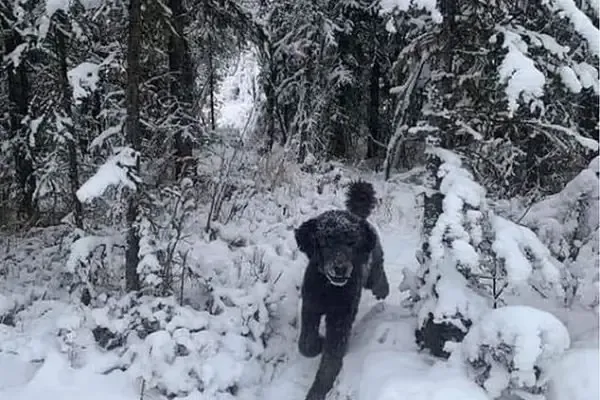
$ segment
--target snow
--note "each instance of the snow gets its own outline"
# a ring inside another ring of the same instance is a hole
[[[70,4],[70,0],[46,0],[46,13],[50,18],[55,12],[60,11],[68,12],[68,11]]]
[[[76,193],[79,200],[83,203],[89,202],[96,198],[101,197],[108,187],[122,185],[133,190],[136,190],[136,180],[132,174],[138,163],[139,153],[132,149],[126,147],[118,149],[116,154],[108,159],[98,170],[98,171],[83,184]]]
[[[316,192],[313,179],[299,178],[289,187],[276,189],[267,195],[253,197],[243,217],[227,225],[219,225],[220,237],[212,241],[202,240],[202,227],[193,228],[183,247],[189,248],[188,265],[202,277],[211,281],[212,292],[208,295],[215,310],[199,311],[169,299],[109,299],[104,307],[94,307],[88,311],[60,302],[36,302],[18,315],[19,321],[33,321],[15,328],[0,325],[0,398],[32,400],[43,395],[68,400],[81,397],[132,400],[140,398],[142,377],[149,398],[161,398],[157,391],[174,394],[181,399],[214,400],[235,398],[228,392],[237,387],[237,398],[269,400],[284,398],[303,400],[315,374],[319,359],[304,359],[296,349],[298,292],[305,260],[298,256],[291,228],[309,216],[330,208],[343,207],[343,190],[335,184],[325,184],[322,195]],[[419,268],[414,256],[420,242],[420,204],[417,197],[423,188],[402,182],[403,176],[395,176],[387,183],[370,176],[381,200],[370,220],[380,233],[385,253],[386,267],[392,290],[386,301],[376,301],[368,292],[364,293],[343,369],[330,395],[331,399],[392,400],[405,398],[429,400],[453,399],[482,400],[491,398],[460,367],[433,359],[418,351],[413,336],[418,320],[403,305],[406,295],[397,289],[404,279]],[[517,317],[494,317],[487,323],[488,308],[467,287],[464,277],[456,271],[454,255],[462,260],[475,259],[467,238],[477,241],[470,229],[452,243],[458,254],[451,253],[441,260],[451,265],[438,283],[440,301],[433,305],[436,315],[452,316],[459,312],[475,321],[485,321],[473,331],[490,344],[496,343],[487,334],[495,328],[516,345],[544,343],[547,347],[531,347],[531,352],[515,358],[523,365],[555,355],[563,347],[560,330],[551,318],[525,312]],[[455,154],[440,151],[448,162],[443,171],[445,193],[457,193],[446,206],[448,210],[458,210],[452,202],[482,204],[483,189],[469,180],[469,174],[460,168],[460,160]],[[93,338],[85,339],[90,326],[106,327],[113,332],[125,334],[126,352],[97,352]],[[83,258],[98,244],[122,240],[114,237],[96,235],[74,241],[68,266]],[[140,321],[160,325],[158,329],[141,338],[130,326],[140,326]],[[5,294],[0,303],[5,311],[14,309],[16,297]],[[521,335],[520,327],[527,332],[537,322],[544,334],[538,337]],[[472,222],[483,215],[475,209],[463,214]],[[342,185],[356,174],[340,168]],[[265,266],[261,279],[255,280],[257,262]],[[247,245],[236,250],[229,245],[242,238]],[[200,381],[205,386],[204,394],[195,390]],[[554,392],[573,390],[554,385]]]
[[[552,314],[526,306],[509,306],[493,310],[488,313],[472,327],[456,351],[452,355],[452,362],[459,360],[476,365],[481,361],[491,366],[491,370],[483,376],[483,386],[492,398],[498,398],[509,385],[514,385],[517,389],[537,386],[535,367],[539,367],[543,373],[556,362],[570,346],[570,337],[566,327]],[[471,375],[478,374],[478,369],[469,370]],[[508,350],[503,348],[508,345]]]
[[[541,242],[558,258],[570,259],[573,243],[576,238],[580,241],[579,248],[579,253],[576,259],[566,264],[571,275],[578,283],[577,294],[585,303],[590,305],[597,304],[598,294],[598,239],[599,230],[598,225],[599,215],[598,200],[600,188],[598,179],[599,157],[595,157],[588,166],[577,175],[559,192],[551,195],[533,204],[525,211],[518,211],[522,215],[521,223],[534,231],[535,235],[529,232],[526,234],[537,242]],[[538,244],[534,246],[542,252],[538,254],[547,259],[550,274],[555,275],[550,264],[557,264]],[[509,243],[522,237],[517,233],[505,232],[512,238],[503,243]],[[526,232],[523,227],[519,226],[518,231]]]
[[[500,81],[507,85],[505,90],[508,100],[508,109],[510,117],[515,114],[519,106],[518,102],[521,98],[527,103],[533,101],[542,97],[544,93],[543,88],[546,82],[544,74],[538,69],[537,69],[533,60],[526,55],[528,47],[519,34],[503,28],[497,29],[504,34],[504,41],[502,45],[508,51],[499,68]]]
[[[573,69],[578,76],[580,81],[583,88],[593,88],[595,94],[600,93],[600,85],[598,77],[599,77],[599,73],[597,68],[587,63],[583,62],[584,63],[577,63],[573,65]]]
[[[489,400],[484,391],[474,383],[470,381],[457,370],[443,365],[430,366],[422,358],[409,353],[404,353],[397,351],[380,351],[367,354],[363,362],[364,374],[361,380],[359,400],[398,400],[403,399],[426,400]]]
[[[438,219],[429,239],[432,261],[441,260],[444,254],[444,240],[450,240],[456,259],[466,265],[475,266],[478,262],[476,252],[470,243],[469,234],[463,226],[463,209],[465,205],[479,207],[485,197],[485,189],[474,181],[472,175],[466,169],[462,168],[460,158],[453,154],[442,149],[434,150],[445,161],[439,168],[438,176],[443,178],[439,188],[444,197],[442,206],[444,211]]]
[[[560,271],[556,259],[555,261],[546,247],[530,229],[507,220],[499,216],[495,216],[492,221],[496,235],[492,248],[499,258],[504,260],[510,284],[521,285],[529,279],[536,265],[547,282],[556,285],[556,289],[559,290],[560,276]],[[535,263],[530,262],[527,256],[529,252],[534,259]]]
[[[597,200],[600,187],[598,179],[598,171],[599,157],[595,157],[584,170],[577,175],[559,192],[549,196],[531,206],[530,210],[523,217],[523,224],[534,227],[539,230],[543,223],[558,224],[564,230],[571,230],[576,227],[572,225],[575,221],[569,220],[569,215],[571,211],[577,207],[577,203],[581,200],[590,201]],[[588,220],[591,228],[595,223],[597,226],[597,220],[592,215]]]
[[[88,96],[92,92],[96,91],[98,88],[100,65],[89,62],[84,62],[71,69],[67,73],[68,79],[73,91],[73,98],[77,103]]]
[[[385,27],[386,31],[393,34],[398,32],[397,31],[394,23],[394,19],[393,18],[389,18],[386,23]]]
[[[530,45],[544,48],[546,50],[551,54],[556,55],[560,60],[564,60],[567,56],[570,50],[569,46],[564,46],[559,44],[554,37],[546,34],[528,30],[522,27],[518,26],[514,27],[515,31],[522,35],[528,36],[532,44]]]
[[[88,148],[91,149],[102,147],[109,138],[119,134],[123,131],[123,122],[115,126],[108,127],[105,129],[97,136],[93,139]]]
[[[548,388],[547,400],[597,400],[600,396],[600,361],[598,349],[594,348],[570,349],[561,360],[552,366],[548,374]]]
[[[432,19],[435,23],[439,24],[443,21],[443,17],[441,13],[438,9],[436,0],[379,0],[380,10],[380,14],[386,14],[398,11],[408,11],[412,7],[419,9],[425,9],[430,14]]]
[[[254,118],[255,99],[257,98],[259,85],[257,80],[260,73],[256,53],[251,50],[247,50],[240,55],[237,63],[231,69],[221,83],[217,96],[217,101],[222,104],[219,110],[217,121],[218,126],[237,130],[244,133],[251,125]]]
[[[554,11],[558,10],[562,11],[563,15],[567,17],[573,25],[576,31],[587,41],[590,50],[596,57],[600,56],[600,30],[594,26],[593,22],[586,16],[584,12],[579,9],[573,0],[545,0],[544,2],[550,9]]]
[[[111,236],[101,236],[92,235],[84,237],[78,239],[71,244],[71,250],[65,265],[65,271],[72,273],[76,272],[78,267],[78,263],[84,262],[95,249],[101,246],[105,246],[107,251],[110,251],[116,242],[116,238]]]
[[[582,85],[579,81],[575,72],[573,69],[567,66],[563,66],[559,68],[559,74],[563,83],[567,88],[567,89],[573,93],[580,93],[582,89]]]
[[[7,296],[0,293],[0,316],[4,315],[13,309],[17,306],[17,304],[15,300]],[[0,317],[0,322],[2,322],[2,320]]]
[[[465,333],[468,329],[457,316],[459,315],[472,321],[480,318],[488,308],[484,300],[468,287],[466,280],[455,268],[456,261],[452,259],[442,260],[440,269],[444,272],[436,282],[436,291],[438,295],[437,299],[426,301],[419,311],[418,320],[422,323],[427,320],[427,317],[430,312],[434,314],[434,322],[438,323],[443,322],[449,322],[460,329]]]
[[[117,371],[107,375],[99,374],[90,369],[76,369],[71,367],[65,357],[56,351],[51,351],[44,361],[34,374],[26,370],[27,375],[32,375],[26,386],[0,387],[0,397],[8,399],[33,400],[43,398],[67,400],[77,400],[83,398],[91,400],[109,399],[118,400],[130,400],[138,398],[137,390],[124,372]]]
[[[13,51],[9,54],[3,57],[3,61],[6,63],[11,62],[13,68],[17,68],[20,64],[22,57],[24,53],[28,48],[29,47],[28,43],[22,43],[18,45],[17,45]]]
[[[447,197],[452,199],[448,201],[456,201],[461,203],[467,204],[473,207],[479,207],[485,197],[485,189],[474,181],[471,173],[465,169],[450,163],[445,163],[440,166],[438,176],[444,178],[440,186],[440,191]]]

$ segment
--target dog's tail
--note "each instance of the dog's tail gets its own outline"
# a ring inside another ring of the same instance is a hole
[[[375,206],[376,201],[374,188],[371,183],[361,180],[351,182],[346,193],[346,200],[345,205],[350,212],[364,219],[368,218]]]

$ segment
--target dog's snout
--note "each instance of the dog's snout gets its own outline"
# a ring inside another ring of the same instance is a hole
[[[344,276],[346,275],[346,271],[347,269],[343,266],[335,266],[334,268],[334,272],[336,276]]]

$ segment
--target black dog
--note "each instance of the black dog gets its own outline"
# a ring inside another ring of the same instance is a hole
[[[323,353],[316,377],[307,395],[305,400],[323,400],[331,388],[341,369],[353,323],[355,319],[363,287],[371,290],[377,299],[384,299],[389,293],[389,286],[383,266],[383,252],[379,238],[376,232],[366,219],[370,214],[375,205],[375,193],[371,183],[358,181],[350,184],[347,194],[346,204],[347,210],[335,210],[327,211],[303,223],[295,232],[295,238],[299,249],[307,255],[309,263],[305,272],[302,288],[301,330],[299,342],[299,350],[305,357],[314,357]],[[324,314],[326,321],[326,335],[324,339],[319,335],[320,320]]]

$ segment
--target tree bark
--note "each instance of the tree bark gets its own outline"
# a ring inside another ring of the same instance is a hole
[[[129,21],[127,55],[126,54],[127,66],[126,105],[127,116],[125,125],[128,143],[135,150],[140,151],[140,107],[139,103],[140,55],[142,41],[141,32],[141,0],[130,0],[129,7]],[[140,282],[137,268],[139,261],[139,235],[136,224],[139,206],[139,196],[135,192],[129,199],[126,216],[128,228],[127,239],[125,274],[127,291],[135,291],[140,289]]]
[[[208,52],[209,76],[210,114],[211,128],[213,131],[216,129],[215,110],[216,105],[215,102],[215,81],[214,64],[212,48],[212,43],[209,39]]]
[[[264,90],[266,99],[265,108],[266,125],[267,135],[267,150],[271,151],[275,142],[275,122],[276,116],[275,81],[276,77],[275,68],[272,66],[273,62],[270,58],[269,63],[269,69],[267,81],[264,86]],[[269,56],[272,56],[272,50],[269,44]]]
[[[185,17],[185,11],[183,5],[182,0],[169,0],[169,6],[173,14],[172,23],[174,32],[170,32],[169,45],[169,66],[172,78],[171,79],[170,91],[176,102],[176,108],[175,112],[177,115],[178,129],[175,135],[175,173],[177,178],[184,176],[186,171],[190,168],[191,164],[192,150],[192,141],[189,136],[190,132],[185,126],[190,124],[190,118],[193,96],[194,80],[195,80],[193,64],[190,56],[187,42],[184,35]]]
[[[59,64],[59,71],[58,78],[60,90],[62,96],[61,103],[61,112],[64,119],[65,138],[67,143],[68,161],[68,172],[70,189],[70,193],[73,209],[73,215],[75,226],[79,228],[83,228],[83,214],[82,205],[77,197],[76,193],[79,188],[79,181],[77,151],[77,143],[73,126],[71,94],[71,89],[68,80],[68,68],[67,59],[66,36],[63,29],[68,23],[66,15],[61,10],[56,16],[55,36],[57,53]]]
[[[377,142],[381,143],[382,141],[380,130],[379,121],[380,95],[379,81],[380,77],[380,65],[378,61],[374,60],[371,70],[370,77],[370,93],[368,117],[369,132],[370,136],[368,142],[367,158],[378,157],[381,153],[380,146]]]
[[[8,95],[10,115],[10,136],[12,143],[16,180],[21,193],[20,211],[28,217],[35,215],[36,207],[34,196],[36,185],[36,179],[34,175],[34,171],[33,158],[28,147],[21,122],[28,112],[29,98],[29,84],[25,60],[21,59],[19,65],[15,67],[11,66],[7,67],[8,89]],[[18,45],[22,43],[22,37],[14,30],[6,37],[5,48],[7,55],[16,49]]]

